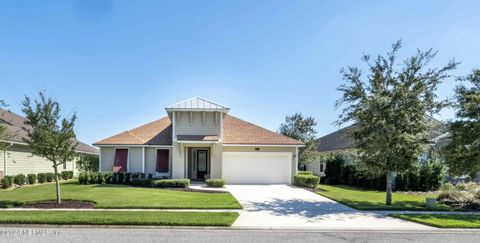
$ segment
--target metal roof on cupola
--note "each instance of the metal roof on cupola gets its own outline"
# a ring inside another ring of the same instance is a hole
[[[222,112],[227,113],[230,109],[229,107],[216,103],[200,97],[195,97],[176,103],[165,108],[167,112],[182,111],[201,111]]]

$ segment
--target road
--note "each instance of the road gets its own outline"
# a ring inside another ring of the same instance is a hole
[[[99,242],[173,242],[177,243],[182,242],[192,242],[196,243],[205,242],[240,242],[244,243],[253,242],[436,242],[460,242],[464,243],[473,242],[480,242],[480,231],[450,231],[446,230],[426,231],[316,231],[305,230],[303,231],[281,230],[251,230],[229,229],[188,229],[128,228],[32,228],[0,227],[0,242],[86,242],[90,243]]]

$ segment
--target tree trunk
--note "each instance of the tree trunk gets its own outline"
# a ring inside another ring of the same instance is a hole
[[[55,181],[56,185],[56,200],[57,204],[60,204],[61,202],[60,185],[59,182],[58,171],[58,167],[57,169],[58,164],[55,163],[54,166]]]
[[[391,205],[392,203],[392,173],[391,171],[387,171],[386,186],[386,205]]]

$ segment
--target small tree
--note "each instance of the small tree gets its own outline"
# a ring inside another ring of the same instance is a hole
[[[296,139],[305,143],[305,147],[300,148],[298,157],[299,164],[306,164],[312,162],[318,158],[318,154],[316,150],[316,132],[315,127],[317,124],[313,117],[305,117],[300,113],[295,113],[294,115],[286,117],[285,122],[280,125],[279,132],[283,135]]]
[[[76,162],[77,169],[82,172],[98,172],[99,170],[99,158],[97,155],[83,154],[79,154],[79,158]]]
[[[464,84],[459,85],[456,89],[456,102],[452,105],[457,109],[456,116],[456,120],[451,123],[451,142],[443,150],[446,162],[449,168],[449,172],[454,175],[459,175],[470,174],[473,178],[480,170],[480,69],[477,69],[465,78],[461,78],[460,81],[464,81],[468,83],[469,87]]]
[[[369,55],[364,55],[363,59],[369,67],[369,72],[365,80],[358,67],[350,67],[346,70],[342,70],[343,78],[348,82],[337,89],[342,92],[344,96],[337,102],[337,106],[347,104],[339,118],[339,123],[354,122],[359,124],[353,135],[358,145],[360,160],[373,171],[387,175],[386,180],[386,204],[390,205],[392,201],[392,182],[393,172],[403,172],[412,166],[417,160],[427,142],[426,137],[428,130],[428,119],[426,115],[436,113],[444,106],[444,102],[437,101],[435,92],[439,84],[445,79],[449,77],[448,72],[456,67],[458,63],[451,61],[445,66],[439,69],[426,68],[429,63],[436,54],[431,49],[425,52],[420,51],[406,60],[399,66],[396,62],[396,55],[401,46],[400,41],[393,45],[392,52],[385,57],[379,56],[371,63]]]
[[[75,148],[77,144],[74,129],[74,125],[76,118],[75,114],[68,118],[61,118],[60,111],[60,107],[59,103],[45,96],[44,92],[39,92],[39,100],[35,100],[33,105],[30,98],[26,96],[22,103],[24,107],[23,110],[26,116],[25,124],[31,126],[32,129],[24,128],[28,135],[24,140],[31,148],[33,154],[44,158],[52,162],[55,176],[56,190],[56,200],[59,205],[61,203],[61,199],[59,179],[58,166],[63,164],[73,159],[76,153]]]

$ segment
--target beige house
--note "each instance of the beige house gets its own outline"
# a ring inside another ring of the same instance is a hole
[[[168,116],[144,125],[99,141],[93,145],[100,148],[100,171],[129,172],[139,172],[151,174],[155,177],[182,178],[188,178],[194,180],[204,180],[210,178],[224,178],[227,183],[240,184],[291,184],[293,177],[297,170],[298,160],[298,148],[305,145],[301,142],[268,130],[238,118],[229,115],[230,108],[198,97],[194,97],[165,108]]]
[[[25,118],[15,113],[6,110],[0,109],[0,126],[6,127],[6,133],[9,135],[4,139],[0,139],[0,143],[3,149],[0,153],[1,157],[0,178],[6,175],[26,174],[35,173],[33,174],[42,173],[53,172],[52,162],[40,157],[32,155],[32,151],[27,144],[23,143],[23,138],[27,136],[27,134],[24,129],[25,128],[29,129],[29,126],[24,124]],[[85,154],[91,154],[98,155],[98,150],[97,149],[79,141],[76,148],[77,152]],[[76,174],[76,169],[75,160],[71,160],[59,167],[60,171],[74,171]]]

